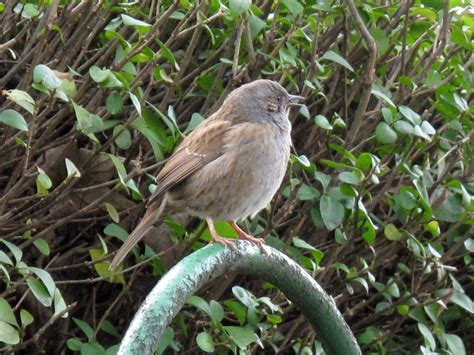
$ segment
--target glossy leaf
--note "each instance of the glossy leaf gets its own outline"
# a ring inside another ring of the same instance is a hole
[[[8,110],[1,111],[0,114],[0,123],[3,123],[9,126],[22,131],[28,131],[28,125],[27,123],[21,114],[16,111],[11,109],[6,109]]]
[[[198,346],[202,351],[207,352],[209,353],[214,352],[215,348],[214,346],[214,342],[212,338],[209,334],[205,332],[202,332],[197,335],[196,340]]]
[[[331,50],[325,52],[321,58],[322,61],[324,59],[332,61],[341,65],[352,72],[354,72],[354,70],[347,60],[337,53]]]
[[[320,209],[322,218],[327,229],[333,230],[341,224],[344,218],[344,207],[340,202],[335,200],[327,195],[323,195],[320,201]]]

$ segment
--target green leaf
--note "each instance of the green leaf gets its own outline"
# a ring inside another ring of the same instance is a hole
[[[215,347],[214,346],[214,342],[210,334],[209,334],[205,332],[202,332],[197,335],[196,340],[198,346],[202,351],[210,353],[214,352]]]
[[[48,191],[52,186],[52,182],[48,175],[40,168],[39,167],[37,168],[39,173],[36,178],[36,184],[37,186],[38,194],[43,195],[47,195]]]
[[[252,14],[248,19],[251,35],[252,38],[255,38],[262,29],[265,28],[266,24],[266,22],[258,17]]]
[[[401,233],[395,225],[391,223],[387,224],[386,224],[384,228],[384,233],[388,240],[397,241],[401,239],[402,238],[402,234]]]
[[[375,88],[371,88],[371,93],[379,99],[389,104],[390,106],[395,107],[395,105],[391,99],[384,93],[380,90]]]
[[[346,245],[348,241],[346,234],[343,232],[338,228],[335,231],[335,238],[336,242],[340,245]]]
[[[115,115],[121,112],[123,108],[123,99],[119,94],[115,92],[111,92],[108,96],[106,102],[106,106],[107,110],[110,114]]]
[[[333,128],[333,127],[329,122],[326,117],[325,117],[321,115],[317,115],[314,119],[315,124],[319,127],[326,130],[332,130]]]
[[[255,300],[255,298],[250,292],[243,288],[239,286],[235,286],[232,288],[232,292],[240,302],[249,308],[254,308],[258,307],[258,304]]]
[[[224,302],[225,306],[234,314],[238,321],[242,324],[245,322],[246,316],[246,311],[244,306],[240,303],[235,301],[227,300],[225,301]]]
[[[367,282],[364,278],[358,277],[353,280],[353,281],[358,283],[363,286],[367,294],[369,293],[369,286]]]
[[[462,293],[454,289],[452,297],[450,298],[450,302],[454,303],[455,304],[469,312],[469,313],[474,314],[474,304],[470,297],[464,293]]]
[[[18,326],[18,324],[14,314],[13,310],[10,305],[4,298],[0,298],[0,321],[2,321],[10,324],[16,326]]]
[[[94,65],[95,66],[91,66],[89,70],[89,73],[91,77],[95,82],[100,83],[104,82],[108,79],[109,73],[107,70],[101,69],[98,67]]]
[[[361,181],[358,175],[353,172],[341,172],[338,176],[339,180],[340,180],[343,182],[353,185],[358,185]]]
[[[4,252],[0,250],[0,263],[6,264],[12,266],[13,266],[13,263],[9,256]]]
[[[213,321],[221,322],[223,320],[224,316],[224,311],[222,307],[219,302],[214,301],[216,300],[211,300],[209,306],[210,306],[210,310],[211,318]]]
[[[354,162],[357,160],[355,156],[349,151],[343,147],[339,145],[331,143],[332,144],[328,144],[329,148],[336,151],[342,155],[347,158],[352,162]]]
[[[294,16],[296,16],[302,13],[304,9],[304,8],[299,1],[293,0],[282,0],[283,3],[288,9],[292,14]]]
[[[106,153],[107,157],[111,160],[115,167],[120,181],[121,181],[121,183],[125,185],[125,179],[127,175],[125,167],[123,163],[119,158],[112,154]]]
[[[70,176],[78,178],[79,177],[81,177],[81,174],[78,169],[72,161],[67,158],[65,158],[65,162],[67,171],[67,177],[71,177]]]
[[[385,122],[388,124],[392,124],[393,122],[393,116],[392,111],[390,108],[386,107],[382,107],[381,111]]]
[[[316,189],[312,187],[305,184],[302,184],[298,191],[298,198],[303,201],[311,200],[319,198],[320,194],[320,192]]]
[[[41,64],[35,67],[33,73],[33,78],[34,82],[43,84],[46,89],[53,90],[59,88],[61,85],[61,81],[52,70],[45,65]]]
[[[120,337],[120,335],[115,327],[110,321],[106,320],[104,320],[101,324],[99,328],[108,334],[118,337]]]
[[[438,221],[434,220],[426,224],[425,230],[431,233],[433,237],[437,237],[441,234],[440,229]]]
[[[40,238],[38,239],[37,239],[33,242],[36,248],[44,255],[48,256],[50,253],[49,245],[48,244],[44,239]]]
[[[410,309],[409,305],[404,304],[396,307],[397,311],[400,315],[405,316],[409,314]]]
[[[53,279],[49,273],[46,270],[34,267],[28,267],[27,269],[35,274],[42,282],[48,291],[50,296],[53,297],[55,292],[56,286]]]
[[[54,301],[54,315],[56,315],[64,311],[67,307],[65,302],[60,291],[57,287],[54,292],[53,303]],[[61,317],[63,318],[67,318],[69,314],[66,311]]]
[[[124,14],[121,14],[121,16],[122,20],[125,25],[143,27],[151,27],[151,25],[147,23]]]
[[[297,237],[293,237],[292,240],[293,243],[296,247],[306,249],[312,250],[316,250],[315,247],[314,247],[305,241]]]
[[[427,121],[423,121],[420,126],[423,132],[428,135],[433,135],[437,132],[436,131],[431,124]]]
[[[36,4],[28,3],[23,7],[22,17],[27,18],[37,17],[40,13],[40,12],[37,5]]]
[[[344,207],[339,201],[335,200],[328,195],[324,195],[320,201],[320,210],[323,221],[325,225],[328,230],[333,230],[341,224],[344,218]]]
[[[258,337],[251,329],[242,327],[230,326],[224,326],[223,329],[231,336],[233,341],[239,348],[243,350],[247,348],[247,346],[254,342],[258,341]]]
[[[156,352],[157,355],[162,355],[167,348],[173,343],[174,339],[174,331],[171,327],[167,327],[163,333],[161,337],[155,352]]]
[[[418,323],[418,328],[420,332],[423,336],[425,340],[425,345],[431,350],[435,350],[436,348],[436,343],[435,339],[432,334],[430,330],[427,326],[422,323]]]
[[[211,316],[211,309],[209,305],[205,300],[198,296],[193,295],[188,299],[186,303],[192,305],[202,311],[206,314],[210,316]]]
[[[310,167],[311,165],[311,163],[308,158],[304,155],[298,155],[300,156],[295,155],[294,156],[298,162],[299,163],[304,167]]]
[[[34,319],[34,317],[25,309],[21,309],[20,312],[20,316],[22,327],[23,328],[24,328],[30,324],[33,323]]]
[[[389,126],[384,122],[381,122],[377,125],[376,130],[376,137],[378,141],[384,144],[391,144],[395,143],[397,139],[397,135],[395,131]]]
[[[102,87],[107,88],[122,87],[123,85],[122,83],[110,69],[101,69],[97,66],[93,66],[89,69],[89,73],[91,77],[95,82],[99,83]]]
[[[104,229],[104,234],[116,237],[123,241],[125,241],[128,237],[129,233],[124,229],[118,225],[114,223],[112,223],[107,225]]]
[[[122,125],[118,125],[114,127],[113,134],[114,136],[117,135],[116,139],[115,137],[115,142],[119,148],[123,149],[127,149],[131,147],[132,141],[131,134],[129,130],[123,127],[125,126]]]
[[[299,113],[300,114],[307,119],[310,119],[310,113],[308,107],[305,105],[303,104],[300,106]]]
[[[460,220],[461,216],[465,211],[462,201],[462,197],[449,191],[446,192],[446,199],[441,195],[447,190],[437,189],[433,195],[433,201],[435,201],[439,198],[444,199],[442,203],[434,209],[433,213],[438,220],[448,222],[454,223]]]
[[[81,106],[76,104],[73,101],[73,106],[76,116],[78,123],[78,129],[86,133],[89,133],[92,126],[91,115],[88,111]]]
[[[102,260],[104,261],[94,263],[94,268],[98,275],[103,278],[108,280],[109,282],[114,283],[124,284],[125,280],[123,274],[118,273],[115,271],[120,271],[120,269],[116,270],[110,270],[110,260]],[[89,252],[92,261],[96,261],[102,258],[106,255],[107,251],[102,248],[90,248]]]
[[[93,342],[95,343],[83,343],[81,347],[81,355],[105,355],[105,350],[100,344]]]
[[[268,321],[272,324],[278,324],[282,323],[282,317],[278,315],[265,314]]]
[[[233,16],[238,16],[249,9],[253,1],[249,0],[230,0],[229,3],[229,7],[231,12]]]
[[[462,339],[458,336],[454,334],[447,334],[446,333],[442,334],[442,336],[446,341],[448,347],[452,354],[461,355],[466,355],[466,352],[464,344]]]
[[[142,109],[140,101],[136,95],[131,92],[129,92],[129,95],[132,102],[137,111],[138,114],[141,118],[142,114]]]
[[[354,70],[352,66],[348,63],[346,59],[345,59],[337,53],[331,50],[329,50],[319,59],[323,60],[324,59],[332,61],[339,64],[343,66],[352,72],[354,72]]]
[[[464,247],[465,245],[466,250],[472,253],[474,253],[474,239],[472,238],[467,239],[464,243]]]
[[[190,132],[195,128],[203,121],[204,121],[204,117],[201,114],[197,113],[193,113],[190,121],[184,132],[184,134],[188,134]]]
[[[350,165],[337,162],[325,159],[321,159],[320,162],[334,169],[343,169],[354,170],[358,169]]]
[[[9,126],[22,131],[28,131],[28,127],[27,123],[23,117],[20,113],[16,111],[11,109],[8,109],[1,112],[0,113],[0,122],[1,122]]]
[[[428,141],[431,141],[431,137],[425,133],[419,125],[416,125],[414,128],[414,133],[415,135],[420,137]]]
[[[19,343],[20,339],[18,330],[17,330],[9,324],[5,322],[0,320],[0,342],[5,342],[3,343],[14,345]]]
[[[69,338],[66,343],[68,348],[69,349],[73,351],[80,351],[83,344],[80,340],[73,338]]]
[[[92,327],[84,321],[74,317],[72,318],[74,322],[82,331],[87,337],[89,341],[93,338],[94,334],[94,331]]]
[[[382,55],[389,47],[390,42],[385,33],[383,30],[375,27],[370,28],[370,32],[377,44],[378,50],[379,55]]]
[[[22,250],[12,243],[2,239],[0,239],[0,240],[10,251],[13,255],[15,259],[17,264],[21,261],[23,254]]]
[[[120,222],[120,218],[119,214],[113,205],[109,203],[105,203],[105,206],[108,213],[111,218],[115,223],[119,223]]]
[[[410,108],[406,106],[399,106],[398,108],[401,114],[410,121],[413,125],[417,125],[421,124],[421,118],[419,114],[414,111]]]
[[[34,99],[26,92],[21,90],[13,89],[12,90],[4,91],[3,92],[7,97],[10,100],[14,102],[25,109],[26,110],[33,115],[36,113],[36,105]]]
[[[395,130],[399,132],[400,133],[407,135],[413,135],[414,133],[414,128],[412,124],[406,121],[402,120],[399,120],[395,122],[394,125]]]
[[[380,336],[381,333],[379,329],[373,326],[369,326],[360,336],[359,334],[358,341],[363,345],[369,344],[371,343]]]
[[[265,296],[263,297],[258,298],[258,302],[262,304],[263,304],[269,308],[271,312],[278,312],[282,313],[283,312],[280,306],[272,302],[271,298]],[[314,250],[316,250],[315,248]]]
[[[175,70],[179,71],[181,69],[180,68],[174,55],[172,51],[162,42],[158,40],[157,41],[161,49],[161,53],[159,54],[165,58],[166,58],[169,63],[170,64],[174,66]]]
[[[42,304],[47,307],[51,306],[53,300],[43,283],[33,277],[29,277],[26,281],[31,291],[38,301]]]
[[[314,174],[315,179],[319,181],[320,182],[322,186],[324,191],[326,191],[329,184],[331,180],[331,176],[318,171]]]

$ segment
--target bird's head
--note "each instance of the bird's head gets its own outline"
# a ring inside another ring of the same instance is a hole
[[[289,94],[284,87],[277,82],[270,80],[260,79],[244,85],[231,92],[222,106],[228,108],[235,112],[240,112],[246,116],[248,120],[262,120],[268,118],[276,119],[278,117],[287,119],[289,108],[293,105],[298,105],[298,101],[304,98],[301,96]]]

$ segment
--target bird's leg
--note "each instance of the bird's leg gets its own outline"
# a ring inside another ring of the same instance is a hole
[[[238,234],[238,238],[240,239],[247,240],[257,245],[263,252],[267,253],[267,251],[265,248],[265,242],[263,239],[254,237],[248,234],[239,227],[236,222],[232,221],[229,221],[229,222],[231,226]]]
[[[211,242],[221,244],[225,246],[229,246],[231,248],[235,250],[237,249],[233,240],[219,236],[216,230],[212,220],[211,218],[206,218],[206,221],[208,225],[210,234],[211,236]]]

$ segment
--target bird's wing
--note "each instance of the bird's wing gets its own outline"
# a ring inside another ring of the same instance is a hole
[[[213,119],[207,119],[201,124],[190,134],[186,137],[169,159],[156,178],[157,188],[147,205],[149,205],[162,197],[166,191],[178,184],[202,167],[222,155],[225,149],[224,140],[225,135],[231,126],[231,122],[225,120]]]

